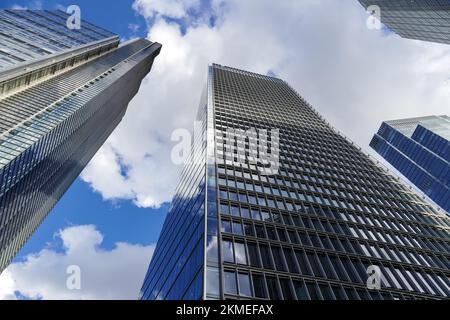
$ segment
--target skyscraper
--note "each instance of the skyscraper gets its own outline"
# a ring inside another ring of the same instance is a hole
[[[68,15],[60,11],[2,10],[0,14],[0,272],[4,269],[86,165],[124,116],[128,103],[137,92],[141,81],[150,70],[154,59],[159,53],[161,45],[142,39],[130,41],[119,46],[119,37],[85,21],[81,21],[81,28],[71,30],[67,26]]]
[[[314,109],[285,82],[279,79],[213,64],[209,69],[207,85],[201,100],[191,157],[184,169],[141,289],[141,299],[385,299],[442,298],[450,296],[449,265],[450,233],[450,218],[435,210],[417,195],[380,167],[357,147],[332,128]]]
[[[371,6],[377,6],[380,8],[381,22],[394,32],[404,38],[420,40],[439,43],[450,44],[450,0],[398,0],[394,1],[390,0],[358,0],[367,10]]]
[[[429,116],[383,122],[378,132],[372,139],[370,146],[402,174],[413,184],[432,200],[450,214],[450,118],[447,116]]]

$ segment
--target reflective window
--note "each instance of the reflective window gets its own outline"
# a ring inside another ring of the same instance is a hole
[[[237,292],[236,276],[235,272],[229,271],[225,271],[224,274],[224,290],[226,294],[235,294],[236,296]]]
[[[222,252],[224,261],[227,262],[233,263],[235,262],[234,257],[234,253],[233,244],[231,241],[223,240],[222,243]]]
[[[235,243],[235,253],[236,263],[246,265],[247,263],[247,257],[244,243],[236,242]]]
[[[245,273],[238,273],[239,290],[239,294],[245,296],[252,296],[252,292],[250,283],[250,279],[249,274]]]

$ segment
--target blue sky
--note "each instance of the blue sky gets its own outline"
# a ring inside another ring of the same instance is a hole
[[[124,242],[147,245],[156,242],[166,214],[168,206],[164,204],[158,209],[136,207],[130,200],[103,200],[100,194],[93,191],[87,183],[78,178],[69,189],[13,261],[21,261],[26,255],[40,251],[44,247],[49,246],[56,250],[62,250],[59,245],[60,241],[55,241],[55,233],[69,226],[94,224],[104,237],[101,248],[108,249],[113,248],[116,242]],[[54,9],[60,6],[68,6],[75,3],[81,7],[82,18],[117,34],[122,38],[129,38],[134,36],[145,37],[147,28],[146,20],[132,9],[132,0],[111,1],[101,0],[67,1],[63,0],[51,1],[23,1],[19,0],[7,1],[1,3],[1,8],[9,8],[17,5],[30,8]],[[138,32],[130,29],[130,24],[140,25]]]

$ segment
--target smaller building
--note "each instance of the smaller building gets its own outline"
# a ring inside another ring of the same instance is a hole
[[[370,146],[412,183],[438,205],[450,214],[450,117],[444,115],[442,116],[432,116],[389,121],[383,122],[378,132],[371,141]]]
[[[359,0],[363,7],[370,12],[376,5],[379,9],[380,19],[383,24],[391,30],[403,38],[419,40],[446,44],[450,44],[450,0]]]

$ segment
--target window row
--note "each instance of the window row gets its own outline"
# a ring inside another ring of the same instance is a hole
[[[420,253],[414,251],[404,250],[397,247],[391,247],[360,241],[350,240],[346,238],[325,235],[312,232],[298,230],[261,224],[255,224],[233,219],[222,218],[221,223],[221,232],[233,234],[240,236],[255,237],[260,239],[285,242],[290,244],[315,247],[321,249],[341,252],[351,254],[365,255],[371,257],[418,265],[423,266],[446,269],[450,268],[448,260],[443,256],[435,256],[424,252]]]
[[[233,264],[283,272],[346,282],[365,284],[369,277],[366,269],[373,264],[369,260],[346,257],[334,254],[318,253],[309,250],[295,249],[271,244],[222,239],[222,255],[224,263]],[[382,270],[382,285],[386,288],[392,288],[436,295],[441,295],[445,296],[450,294],[450,279],[442,274],[428,273],[396,267],[387,264],[379,266]]]

